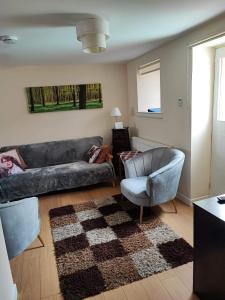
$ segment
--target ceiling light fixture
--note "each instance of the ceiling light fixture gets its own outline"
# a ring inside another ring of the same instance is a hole
[[[100,53],[106,50],[107,46],[105,41],[109,39],[109,24],[106,20],[98,18],[89,18],[78,22],[76,25],[77,40],[82,42],[82,48],[85,53]]]
[[[19,39],[15,36],[11,35],[3,35],[1,36],[0,37],[0,41],[6,44],[15,44],[18,40]]]

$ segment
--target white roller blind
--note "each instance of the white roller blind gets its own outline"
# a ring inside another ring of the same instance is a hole
[[[158,60],[153,62],[152,62],[148,64],[143,65],[138,68],[138,71],[139,75],[144,75],[155,71],[160,70],[160,61]]]

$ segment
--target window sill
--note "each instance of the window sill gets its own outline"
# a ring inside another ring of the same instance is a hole
[[[154,112],[155,113],[147,112],[136,112],[136,116],[138,117],[142,117],[146,118],[144,117],[151,118],[157,118],[161,119],[163,118],[163,114],[161,111],[160,113]]]

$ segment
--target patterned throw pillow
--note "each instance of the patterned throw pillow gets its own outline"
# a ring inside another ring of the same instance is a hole
[[[101,147],[99,147],[95,145],[94,144],[88,152],[89,158],[89,163],[94,163],[96,160],[101,150]]]
[[[16,174],[23,173],[26,166],[26,165],[22,158],[17,150],[18,149],[13,149],[3,153],[0,153],[0,178],[1,178]]]

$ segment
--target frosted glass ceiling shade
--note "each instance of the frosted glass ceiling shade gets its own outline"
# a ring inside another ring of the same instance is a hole
[[[119,108],[118,107],[114,107],[111,112],[111,116],[116,117],[118,117],[122,115]]]
[[[83,20],[79,22],[76,24],[77,40],[82,42],[82,48],[85,53],[99,53],[105,51],[107,47],[106,40],[109,39],[109,23],[105,20],[98,18],[88,18],[90,19]]]

